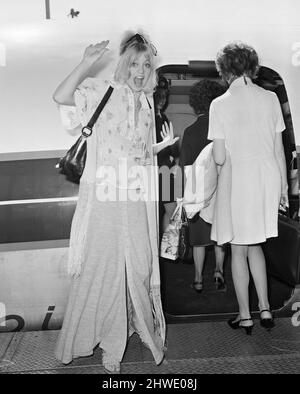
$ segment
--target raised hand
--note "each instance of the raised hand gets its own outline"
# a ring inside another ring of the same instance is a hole
[[[175,137],[174,139],[174,135],[173,126],[171,122],[169,122],[169,124],[166,122],[164,122],[164,124],[162,126],[161,136],[163,140],[164,145],[167,146],[173,145],[173,144],[179,140],[179,137]]]
[[[108,49],[107,46],[109,42],[109,40],[104,40],[106,41],[101,41],[101,42],[94,45],[90,45],[86,48],[83,56],[83,60],[91,65],[95,62],[99,60]]]

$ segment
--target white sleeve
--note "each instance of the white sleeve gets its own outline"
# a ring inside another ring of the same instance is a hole
[[[83,127],[87,124],[94,112],[105,93],[108,87],[108,81],[105,82],[96,78],[86,78],[76,89],[74,93],[75,106],[59,105],[59,109],[62,123],[64,127],[68,130],[74,129],[80,125]]]
[[[70,130],[74,129],[80,125],[81,123],[75,106],[60,105],[58,106],[59,110],[61,119],[63,126],[65,129]]]
[[[108,83],[96,78],[86,78],[77,88],[74,94],[74,98],[78,116],[82,126],[86,125],[92,116],[97,107],[104,95],[108,87]]]
[[[220,139],[225,139],[224,131],[222,121],[221,121],[219,112],[215,102],[213,101],[210,106],[209,115],[209,125],[208,138],[209,140]]]

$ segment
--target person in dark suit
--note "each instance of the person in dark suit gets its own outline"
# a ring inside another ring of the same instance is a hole
[[[176,204],[174,194],[174,175],[171,170],[175,164],[175,157],[179,155],[178,144],[174,144],[174,146],[169,146],[161,150],[158,154],[158,165],[160,169],[159,180],[159,200],[160,232],[160,238],[170,222],[171,217],[176,207]],[[169,124],[169,120],[165,113],[165,110],[168,104],[169,86],[167,79],[163,76],[159,76],[158,83],[153,96],[154,100],[155,115],[156,133],[157,142],[162,142],[162,137],[161,133],[165,123]],[[161,170],[164,166],[171,171],[165,172]],[[168,175],[171,179],[165,179]]]
[[[225,88],[217,82],[208,79],[204,79],[195,84],[191,89],[189,99],[190,104],[198,118],[192,125],[185,129],[183,137],[180,155],[180,164],[183,170],[185,166],[192,165],[200,153],[210,141],[207,139],[209,120],[209,109],[211,101],[225,92]],[[217,290],[225,290],[225,283],[223,273],[223,265],[225,252],[223,247],[217,245],[210,239],[211,225],[205,222],[198,214],[193,219],[189,220],[189,232],[190,244],[193,249],[193,256],[195,267],[195,275],[192,287],[196,292],[201,293],[203,286],[202,274],[205,257],[205,247],[209,245],[215,245],[215,249],[216,265],[214,273],[214,278]]]

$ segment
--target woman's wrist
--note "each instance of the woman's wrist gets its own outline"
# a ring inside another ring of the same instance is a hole
[[[80,62],[78,66],[80,68],[84,70],[88,70],[92,65],[94,63],[90,61],[86,58],[83,58]]]

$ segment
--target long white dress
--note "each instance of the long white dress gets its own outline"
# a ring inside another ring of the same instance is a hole
[[[56,357],[64,363],[70,363],[75,357],[92,355],[94,347],[98,345],[121,362],[130,334],[137,332],[147,347],[149,347],[157,364],[161,362],[164,353],[165,325],[160,299],[157,233],[155,213],[155,202],[122,200],[117,192],[122,189],[126,193],[130,190],[140,194],[143,188],[143,179],[128,178],[128,184],[124,184],[124,177],[119,171],[119,165],[124,158],[130,172],[130,166],[138,163],[144,167],[151,168],[153,163],[152,147],[154,131],[153,102],[150,109],[151,98],[142,93],[138,122],[135,126],[134,102],[133,95],[128,86],[115,83],[113,92],[94,127],[92,136],[87,139],[87,157],[85,169],[80,182],[79,197],[72,224],[70,241],[69,270],[71,274],[80,272],[80,277],[73,279],[63,325],[55,351]],[[65,116],[74,128],[80,120],[82,126],[86,124],[107,90],[109,83],[96,79],[88,78],[79,87],[75,93],[76,108],[66,108]],[[109,187],[117,196],[110,201],[104,201],[103,196]],[[111,177],[101,173],[105,167],[116,170]]]
[[[213,101],[210,108],[209,131],[208,136],[209,140],[220,139],[225,139],[225,145],[231,155],[232,169],[232,182],[231,199],[232,221],[234,237],[230,243],[237,244],[254,244],[264,242],[268,238],[278,236],[278,213],[281,191],[281,180],[279,167],[275,155],[275,133],[282,132],[285,128],[284,122],[278,98],[275,93],[266,90],[256,85],[248,78],[241,77],[235,80],[230,86],[227,92]]]

